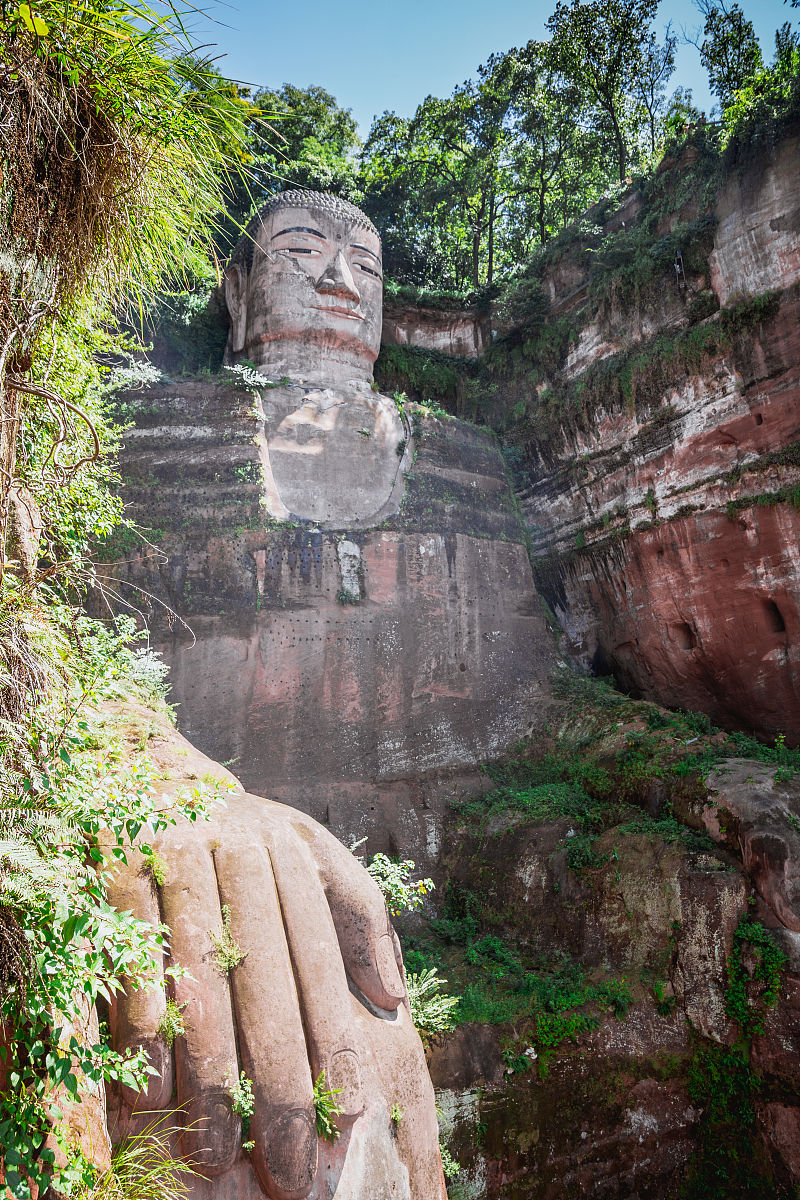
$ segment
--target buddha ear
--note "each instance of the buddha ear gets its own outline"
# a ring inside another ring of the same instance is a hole
[[[239,264],[233,264],[226,270],[224,278],[225,299],[231,320],[231,331],[232,351],[238,352],[244,349],[245,341],[247,306],[247,273]]]

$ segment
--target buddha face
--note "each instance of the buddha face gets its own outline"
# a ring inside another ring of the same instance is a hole
[[[267,369],[268,374],[330,385],[347,380],[370,380],[380,345],[382,310],[381,244],[377,234],[349,215],[315,204],[311,193],[307,204],[279,207],[265,213],[255,233],[251,271],[234,260],[225,275],[226,298],[232,321],[229,349]]]

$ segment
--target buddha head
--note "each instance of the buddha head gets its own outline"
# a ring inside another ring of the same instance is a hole
[[[275,196],[260,209],[235,248],[225,274],[225,294],[231,322],[226,359],[232,363],[245,357],[274,377],[284,377],[330,386],[350,381],[370,381],[380,345],[382,314],[381,242],[378,233],[365,214],[347,201],[319,192],[290,191]]]

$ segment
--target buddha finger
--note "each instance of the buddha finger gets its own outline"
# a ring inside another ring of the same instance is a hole
[[[109,1021],[114,1048],[121,1053],[143,1049],[155,1074],[150,1076],[146,1090],[138,1091],[121,1084],[114,1088],[113,1105],[127,1111],[118,1113],[116,1121],[126,1127],[120,1131],[125,1135],[132,1131],[130,1116],[162,1109],[168,1105],[173,1089],[173,1069],[171,1052],[163,1033],[166,1010],[166,996],[163,972],[163,954],[155,952],[153,959],[153,981],[151,987],[135,989],[126,986],[122,992],[114,997],[110,1006]],[[121,864],[109,883],[109,902],[119,911],[131,911],[136,918],[157,927],[161,921],[155,882],[148,859],[137,851],[130,851],[127,864]]]
[[[337,1120],[343,1127],[353,1122],[363,1110],[359,1046],[354,1033],[351,998],[337,934],[316,865],[305,843],[298,838],[289,823],[273,827],[270,834],[270,853],[304,1020],[304,1026],[315,1080],[324,1071],[326,1088],[337,1092],[336,1102],[341,1112]]]
[[[229,908],[230,962],[244,956],[230,972],[242,1067],[252,1081],[255,1106],[248,1137],[253,1143],[253,1161],[263,1187],[273,1200],[299,1200],[311,1191],[317,1171],[317,1144],[311,1075],[299,1001],[269,853],[250,836],[227,834],[215,857],[222,900]]]
[[[224,926],[213,860],[193,827],[174,829],[160,846],[167,877],[162,892],[164,917],[171,931],[170,941],[173,963],[183,969],[174,982],[175,1001],[182,1015],[183,1032],[174,1042],[177,1095],[184,1127],[181,1139],[183,1153],[202,1175],[211,1177],[229,1169],[240,1150],[240,1120],[232,1113],[230,1087],[238,1075],[236,1044],[227,974],[221,966],[212,936],[220,937]]]
[[[292,814],[293,824],[302,826],[304,840],[308,841],[324,885],[346,969],[352,980],[365,996],[380,1009],[394,1012],[406,994],[398,945],[382,893],[359,860],[330,833],[301,814]]]

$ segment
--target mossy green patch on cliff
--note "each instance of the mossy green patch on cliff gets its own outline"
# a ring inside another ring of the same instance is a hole
[[[660,407],[665,393],[700,371],[711,359],[734,351],[742,334],[774,316],[781,302],[775,292],[768,292],[718,311],[718,317],[675,333],[659,333],[648,341],[603,359],[574,379],[561,379],[530,398],[523,413],[509,427],[509,436],[549,462],[567,440],[578,432],[591,432],[597,412],[630,411],[654,430],[674,419],[677,414],[672,406]]]
[[[758,921],[745,917],[737,927],[728,964],[728,985],[726,993],[726,1010],[731,1019],[737,1022],[744,1038],[749,1039],[758,1034],[763,1034],[765,1011],[777,1005],[784,971],[787,965],[787,958],[766,928]]]
[[[698,1041],[688,1075],[689,1098],[702,1109],[699,1130],[699,1148],[690,1161],[681,1194],[682,1200],[735,1200],[740,1197],[750,1200],[770,1200],[777,1194],[763,1147],[756,1129],[756,1109],[761,1081],[749,1064],[747,1052],[740,1047],[730,1047],[707,1041]]]
[[[477,360],[448,356],[441,352],[412,346],[383,345],[375,367],[376,381],[383,392],[391,393],[397,392],[406,393],[411,399],[424,403],[433,400],[445,403],[450,412],[459,412],[459,400],[463,395],[469,380],[475,377],[478,367]]]
[[[793,508],[800,510],[800,484],[791,484],[770,492],[764,492],[742,496],[728,502],[726,509],[728,518],[734,521],[739,512],[756,507],[775,507],[781,504],[788,504]]]
[[[702,1109],[699,1131],[699,1147],[690,1161],[682,1194],[685,1200],[735,1200],[738,1196],[762,1200],[779,1194],[756,1124],[757,1109],[769,1095],[765,1082],[751,1064],[750,1044],[755,1035],[764,1033],[765,1012],[777,1005],[787,958],[763,924],[746,915],[737,925],[727,967],[726,1012],[739,1027],[740,1040],[731,1047],[697,1038],[688,1076],[689,1098]]]

